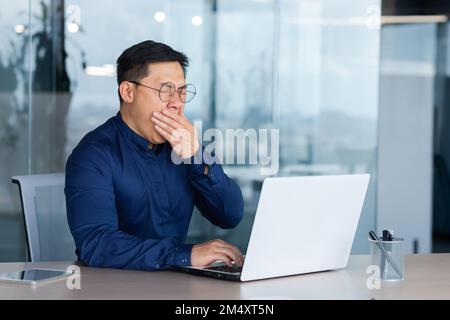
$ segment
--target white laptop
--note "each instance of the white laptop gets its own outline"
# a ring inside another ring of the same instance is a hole
[[[191,267],[176,267],[176,269],[199,275],[210,276],[221,279],[241,281],[248,281],[345,268],[347,264],[370,178],[370,174],[355,174],[349,175],[286,177],[266,178],[263,184],[249,241],[244,262],[242,267],[229,267],[222,263],[201,268]]]

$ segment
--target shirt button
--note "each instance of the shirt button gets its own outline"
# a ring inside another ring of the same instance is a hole
[[[186,259],[182,259],[182,262],[185,263],[188,261]]]
[[[160,268],[160,265],[158,264],[156,264],[156,268]]]

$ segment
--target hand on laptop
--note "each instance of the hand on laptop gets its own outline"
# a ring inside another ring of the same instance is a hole
[[[229,266],[232,266],[234,261],[236,266],[242,266],[243,260],[243,255],[237,247],[227,243],[224,240],[217,239],[194,245],[192,249],[191,258],[191,262],[192,266],[197,267],[202,267],[207,266],[219,260],[223,261],[223,262]]]

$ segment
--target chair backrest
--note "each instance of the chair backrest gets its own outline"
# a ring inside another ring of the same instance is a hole
[[[67,222],[67,218],[64,191],[65,177],[64,173],[59,173],[55,174],[49,174],[18,176],[12,177],[12,182],[19,186],[21,201],[25,224],[28,246],[28,251],[31,262],[48,261],[71,261],[76,260],[74,241]]]

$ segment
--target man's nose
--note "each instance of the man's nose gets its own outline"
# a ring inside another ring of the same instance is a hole
[[[181,112],[183,108],[184,104],[181,100],[180,97],[178,93],[175,93],[173,97],[171,99],[168,104],[168,108],[174,111]]]

